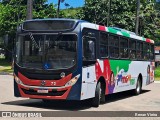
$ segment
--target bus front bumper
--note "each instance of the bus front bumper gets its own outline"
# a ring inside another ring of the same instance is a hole
[[[17,84],[15,89],[18,89],[15,91],[19,91],[20,95],[20,97],[32,98],[41,99],[67,99],[68,96],[72,87],[76,82],[78,79],[80,75],[78,75],[72,78],[72,74],[69,75],[59,80],[32,80],[28,78],[20,73],[19,72],[17,77],[14,73],[14,76],[15,84]],[[44,81],[44,85],[43,83]]]
[[[34,86],[30,86],[22,84],[18,84],[18,88],[20,92],[21,97],[41,99],[60,99],[64,100],[62,99],[67,99],[67,97],[71,89],[71,86],[67,87],[64,86],[60,87],[50,87]]]

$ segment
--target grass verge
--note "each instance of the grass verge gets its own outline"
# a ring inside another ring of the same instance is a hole
[[[157,67],[155,70],[155,80],[158,81],[156,80],[160,81],[160,67]]]
[[[8,73],[12,73],[13,71],[13,69],[11,69],[11,62],[9,62],[4,59],[0,59],[0,73],[5,73],[3,72]]]
[[[155,77],[155,81],[160,81],[160,77]]]

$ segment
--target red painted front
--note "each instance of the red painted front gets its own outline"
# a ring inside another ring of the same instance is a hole
[[[59,96],[50,96],[44,95],[46,96],[42,95],[35,95],[25,94],[22,89],[22,88],[26,90],[29,90],[29,88],[23,86],[19,84],[18,83],[18,88],[20,92],[20,95],[23,97],[32,98],[47,99],[66,99],[71,89],[71,86],[63,88],[57,88],[56,91],[62,91],[66,90],[66,91],[63,95]],[[72,74],[69,74],[69,75],[59,80],[45,80],[46,83],[44,87],[60,87],[64,86],[67,82],[71,80]],[[41,84],[42,80],[36,80],[30,79],[26,77],[20,73],[18,71],[18,75],[19,79],[23,82],[23,84],[30,86],[41,86]],[[35,88],[33,90],[37,91],[39,89]],[[52,89],[48,89],[48,91],[52,91]]]

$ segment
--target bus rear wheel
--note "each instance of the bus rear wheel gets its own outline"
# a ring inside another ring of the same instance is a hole
[[[136,89],[134,89],[134,93],[135,95],[139,95],[141,93],[142,89],[142,83],[140,77],[138,77],[137,84],[136,85]]]
[[[101,83],[99,81],[96,87],[95,93],[95,97],[93,98],[92,99],[92,106],[95,107],[99,107],[101,96],[102,91],[101,87]]]

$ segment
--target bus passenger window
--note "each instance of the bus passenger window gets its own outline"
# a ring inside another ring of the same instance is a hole
[[[123,58],[128,58],[128,39],[122,38],[120,40],[120,57]]]
[[[154,60],[154,45],[151,45],[151,46],[150,59],[153,60]]]
[[[140,55],[142,55],[141,51],[137,51],[137,58],[140,59],[143,57]]]
[[[135,59],[136,57],[136,51],[132,50],[130,50],[129,55],[130,60],[131,59]]]
[[[95,60],[95,39],[86,37],[83,39],[83,59],[86,60]]]
[[[139,41],[138,40],[136,45],[137,53],[137,59],[142,60],[140,59],[144,59],[143,54],[143,43]]]
[[[130,39],[129,42],[129,58],[132,59],[136,59],[136,41],[132,39]]]
[[[111,35],[109,37],[109,56],[113,58],[118,58],[119,56],[119,37]]]
[[[150,49],[150,45],[148,43],[144,43],[143,46],[143,50],[144,56],[143,56],[145,60],[148,60],[149,59],[151,50]]]
[[[102,58],[107,57],[108,57],[108,34],[102,33],[100,33],[100,57],[104,57]]]
[[[141,55],[141,59],[145,58],[144,57],[144,53],[143,55],[144,51],[143,53],[143,47],[144,47],[143,43],[140,43],[140,47]]]

